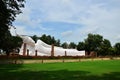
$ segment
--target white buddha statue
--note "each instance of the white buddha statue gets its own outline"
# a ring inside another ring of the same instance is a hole
[[[27,50],[29,50],[29,55],[34,56],[35,56],[36,52],[34,51],[37,51],[37,55],[40,56],[51,56],[52,46],[45,43],[41,40],[40,39],[36,41],[38,42],[36,44],[32,38],[28,36],[22,36],[24,35],[20,36],[18,36],[22,38],[23,42],[22,46],[20,50],[20,55],[22,55],[23,54],[24,44],[26,44],[26,52],[25,50],[26,53],[24,54],[27,54]],[[64,49],[61,47],[54,46],[54,56],[66,56],[64,55],[71,56],[85,56],[85,51],[79,51],[75,49]]]

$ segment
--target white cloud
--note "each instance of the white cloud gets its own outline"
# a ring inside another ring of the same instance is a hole
[[[41,23],[41,19],[38,17],[33,17],[33,18],[31,17],[36,15],[37,14],[33,14],[32,8],[28,7],[25,8],[21,10],[24,12],[16,17],[16,21],[18,22],[17,26],[19,23],[19,26],[23,26],[27,27],[27,26],[31,28],[37,28],[41,30],[48,31],[53,30],[51,28],[47,28],[43,27]],[[34,6],[34,8],[35,8],[35,7]],[[26,32],[27,32],[27,31],[26,30]]]
[[[119,31],[120,22],[119,24],[120,19],[120,15],[118,14],[120,14],[120,10],[118,9],[113,9],[115,8],[108,10],[107,9],[100,7],[102,6],[96,5],[96,6],[94,5],[92,6],[91,7],[89,11],[88,9],[90,16],[89,18],[84,18],[81,20],[81,24],[84,24],[85,27],[84,32],[91,30],[94,30],[96,27],[96,30],[95,31],[100,34],[101,34],[106,38],[107,38],[113,42],[111,43],[114,43],[118,40],[115,40],[115,38],[118,34],[119,36],[120,30]],[[93,32],[91,31],[91,33],[95,33]]]
[[[60,34],[64,37],[68,37],[72,35],[73,33],[73,31],[65,31],[67,32],[63,32]]]
[[[30,14],[31,12],[30,8],[25,8],[21,10],[24,12],[16,17],[17,22],[18,22],[26,24],[31,24]]]
[[[72,23],[80,25],[82,25],[82,28],[81,26],[73,31],[69,30],[69,29],[65,31],[59,35],[57,36],[61,36],[62,35],[67,41],[67,39],[72,41],[72,40],[76,41],[77,40],[81,40],[85,39],[88,33],[97,33],[102,35],[106,38],[112,41],[113,44],[118,41],[120,41],[119,37],[120,31],[119,26],[120,28],[120,22],[119,24],[120,18],[120,4],[119,6],[120,0],[82,0],[27,0],[26,3],[26,7],[23,11],[23,15],[22,13],[19,17],[18,15],[17,21],[22,23],[24,26],[28,26],[33,28],[40,29],[41,32],[47,32],[45,31],[56,30],[52,27],[47,27],[42,25],[42,22],[63,22]],[[37,34],[39,33],[37,31],[33,31],[31,30],[32,33]],[[28,31],[24,29],[23,31],[27,32]],[[31,33],[29,32],[28,32],[29,34]],[[64,27],[63,24],[62,26]]]

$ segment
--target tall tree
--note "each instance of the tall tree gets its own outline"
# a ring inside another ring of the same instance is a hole
[[[24,7],[24,0],[0,0],[0,49],[2,49],[8,52],[11,50],[8,50],[12,48],[11,47],[9,43],[10,41],[11,43],[12,38],[11,40],[11,35],[9,30],[10,26],[13,26],[12,23],[15,19],[16,15],[21,13],[21,9],[19,8]]]
[[[106,55],[111,55],[112,54],[111,51],[112,50],[111,47],[112,49],[110,41],[106,39],[105,38],[102,42],[100,48],[99,46],[98,54],[101,55],[105,56]]]
[[[120,43],[116,43],[114,46],[115,52],[116,55],[120,55]]]
[[[20,48],[23,42],[21,38],[17,36],[12,36],[12,44],[13,48],[18,48],[19,47]]]
[[[85,50],[89,52],[88,53],[91,51],[95,51],[98,50],[98,49],[100,46],[103,40],[103,37],[101,35],[97,34],[90,34],[92,33],[88,34],[88,38],[86,39],[85,40]]]

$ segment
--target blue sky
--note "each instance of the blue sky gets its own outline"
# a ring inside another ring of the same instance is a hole
[[[26,7],[22,9],[23,13],[17,16],[15,22],[13,23],[16,28],[18,34],[25,35],[35,35],[40,36],[43,34],[45,34],[53,36],[57,39],[60,39],[62,43],[63,42],[74,42],[79,43],[77,42],[84,41],[87,37],[88,33],[99,34],[103,36],[105,38],[110,40],[113,45],[117,42],[120,42],[120,0],[26,0],[25,6]],[[15,34],[14,29],[11,29],[11,32],[14,36]]]

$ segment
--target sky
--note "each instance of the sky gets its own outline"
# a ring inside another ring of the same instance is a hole
[[[118,42],[120,42],[120,0],[26,0],[25,6],[22,10],[23,13],[18,15],[13,23],[13,24],[16,28],[16,32],[21,35],[27,35],[31,36],[36,35],[40,37],[40,36],[44,34],[54,36],[56,40],[57,39],[60,39],[61,42],[73,42],[77,43],[85,40],[86,39],[88,34],[90,33],[94,34],[98,34],[102,35],[104,39],[106,39],[110,40],[111,44],[113,45]],[[10,31],[11,31],[12,35],[15,35],[15,31],[12,27]]]

